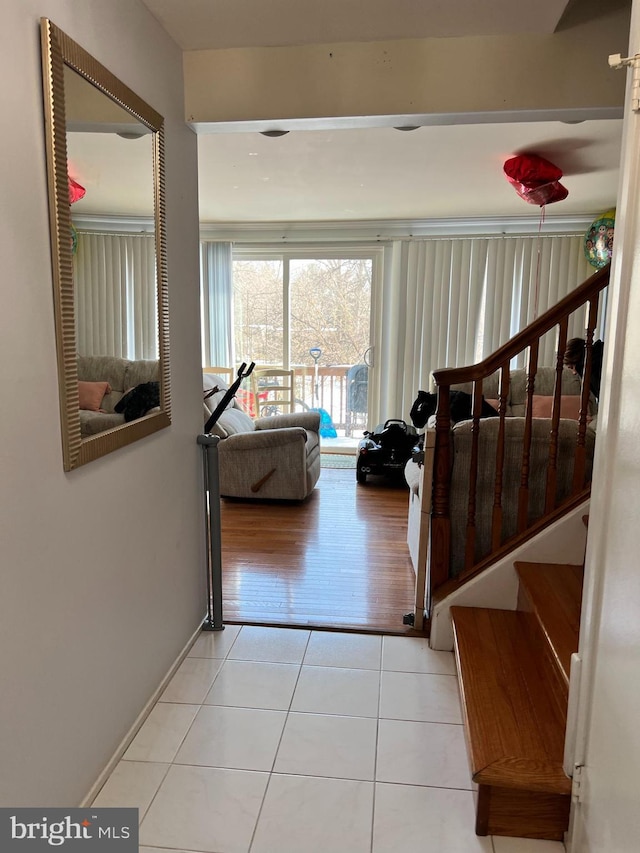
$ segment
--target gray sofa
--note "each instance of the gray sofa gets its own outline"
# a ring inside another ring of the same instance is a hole
[[[293,413],[260,418],[253,421],[234,398],[210,431],[221,438],[218,448],[220,491],[222,496],[253,499],[304,500],[313,490],[320,474],[320,415],[316,412]],[[224,378],[206,372],[203,376],[203,389],[206,393],[216,386],[219,390],[203,402],[205,422],[218,405],[228,385]]]
[[[502,501],[503,513],[502,540],[516,533],[518,497],[521,476],[526,394],[526,370],[511,371],[505,423],[505,452]],[[467,420],[451,426],[452,455],[450,489],[451,543],[451,575],[456,576],[464,565],[473,421]],[[479,430],[475,557],[478,561],[490,551],[499,417],[480,420]],[[534,417],[532,424],[528,514],[530,523],[543,514],[545,495],[551,424],[550,417]],[[571,490],[576,442],[579,425],[576,419],[562,417],[559,421],[556,500],[557,505],[568,497]],[[410,460],[405,467],[405,476],[410,489],[410,502],[408,539],[416,554],[419,531],[421,496],[421,480],[419,467]],[[535,395],[547,397],[553,394],[556,371],[552,368],[539,368],[535,382]],[[590,404],[591,420],[586,432],[586,479],[590,482],[595,439],[595,403],[592,399]],[[581,394],[581,380],[566,368],[562,375],[562,395],[569,397]],[[486,399],[498,398],[498,374],[483,381],[483,392]],[[471,392],[471,386],[461,385],[451,389]]]
[[[127,391],[142,383],[159,380],[159,362],[155,360],[129,360],[112,356],[77,356],[78,380],[84,382],[108,382],[112,391],[103,397],[100,407],[103,411],[80,410],[81,438],[89,437],[125,423],[124,415],[115,413],[114,407]]]

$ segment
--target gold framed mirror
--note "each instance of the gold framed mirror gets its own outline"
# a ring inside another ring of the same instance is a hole
[[[48,19],[42,18],[41,26],[47,162],[57,352],[64,468],[68,471],[171,425],[164,179],[164,118]],[[77,205],[82,226],[74,227],[70,208],[76,195],[83,199]]]

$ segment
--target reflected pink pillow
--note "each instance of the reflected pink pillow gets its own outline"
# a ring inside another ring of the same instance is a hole
[[[90,381],[78,381],[79,409],[94,411],[101,411],[101,403],[105,395],[111,393],[111,388],[108,382],[104,381],[88,382]]]
[[[581,397],[578,395],[563,395],[560,399],[560,414],[561,418],[579,420]],[[553,396],[532,395],[532,418],[552,418]]]

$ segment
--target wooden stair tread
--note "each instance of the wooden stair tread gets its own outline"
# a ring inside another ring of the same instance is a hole
[[[480,784],[565,795],[570,793],[571,785],[562,768],[566,719],[559,710],[540,664],[539,656],[527,641],[523,612],[452,606],[451,611],[466,733],[474,782]]]
[[[546,637],[552,654],[560,668],[564,681],[568,686],[571,656],[578,648],[584,569],[580,565],[524,562],[516,562],[515,566],[520,580],[521,590],[525,593],[532,610],[538,618],[540,626]]]

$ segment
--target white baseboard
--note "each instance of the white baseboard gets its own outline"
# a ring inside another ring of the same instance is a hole
[[[201,632],[205,616],[186,644],[138,716],[89,791],[78,806],[84,808],[89,807],[109,777],[162,694],[171,679],[189,652]]]

